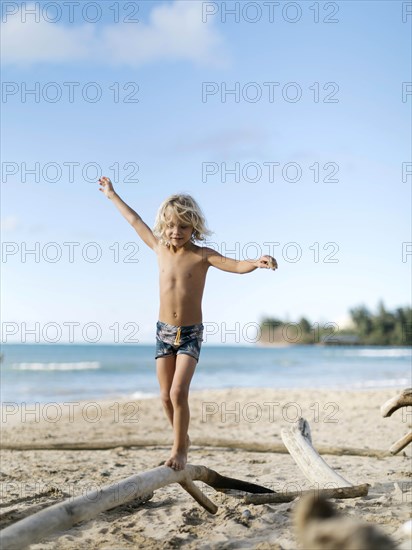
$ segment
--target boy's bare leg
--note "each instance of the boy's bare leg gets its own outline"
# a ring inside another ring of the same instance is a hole
[[[173,405],[170,396],[170,391],[173,381],[176,365],[176,356],[171,355],[156,359],[156,366],[157,376],[160,388],[160,395],[165,412],[172,426],[173,426],[173,414],[174,416]]]
[[[173,409],[173,418],[174,440],[170,458],[164,464],[178,470],[184,469],[187,461],[187,455],[189,443],[188,431],[190,415],[188,399],[190,383],[194,373],[197,364],[197,360],[191,356],[184,354],[180,354],[176,356],[176,366],[170,393]]]
[[[162,402],[166,415],[169,420],[172,427],[173,427],[173,423],[174,411],[172,401],[170,397],[170,392],[176,368],[176,356],[171,355],[156,359],[156,364],[157,376],[160,388],[160,394]],[[191,442],[190,441],[189,435],[187,435],[187,447],[189,447]]]

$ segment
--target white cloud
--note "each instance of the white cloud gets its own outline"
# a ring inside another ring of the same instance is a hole
[[[33,16],[22,23],[20,12],[8,17],[7,23],[1,24],[2,62],[6,64],[19,65],[28,65],[36,63],[57,63],[86,61],[105,64],[124,65],[135,67],[152,62],[166,60],[185,60],[197,64],[224,67],[228,61],[224,50],[222,37],[211,23],[202,23],[202,3],[180,0],[175,2],[154,7],[150,14],[148,23],[140,22],[136,24],[124,23],[104,25],[87,24],[66,26],[41,20],[37,24]],[[28,5],[26,9],[33,8],[33,5]]]
[[[16,230],[20,224],[18,219],[14,216],[8,216],[1,220],[1,231],[7,232],[11,232]]]
[[[96,38],[92,25],[85,25],[71,28],[42,21],[36,23],[33,18],[23,23],[20,19],[20,14],[17,13],[1,26],[2,63],[9,64],[21,64],[26,65],[39,62],[55,62],[76,61],[90,57]]]

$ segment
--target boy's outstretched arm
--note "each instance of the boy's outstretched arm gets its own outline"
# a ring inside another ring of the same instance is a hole
[[[275,270],[278,266],[277,261],[273,257],[265,255],[256,260],[236,260],[223,256],[216,251],[208,247],[204,247],[203,250],[207,262],[212,266],[224,271],[241,274],[249,273],[258,268],[263,268]]]
[[[123,216],[132,226],[144,242],[151,248],[155,250],[158,244],[158,240],[154,235],[152,231],[135,211],[126,204],[114,190],[113,185],[110,179],[106,177],[101,177],[98,183],[102,186],[98,189],[103,192],[107,198],[109,198]]]

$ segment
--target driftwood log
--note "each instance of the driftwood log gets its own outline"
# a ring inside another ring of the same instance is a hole
[[[312,495],[316,497],[344,499],[365,496],[367,496],[369,488],[369,484],[361,484],[361,485],[323,489],[313,489],[305,491],[292,491],[270,494],[259,494],[248,495],[244,497],[244,502],[247,504],[260,504],[279,503],[290,502],[300,497],[307,495]]]
[[[345,550],[393,550],[398,547],[393,540],[375,525],[362,522],[352,518],[346,517],[337,511],[332,504],[321,497],[314,495],[300,499],[296,507],[294,515],[294,523],[298,538],[303,548],[314,550],[330,550],[334,549]]]
[[[91,519],[102,512],[134,500],[143,502],[151,498],[155,490],[172,483],[178,483],[202,506],[210,513],[216,513],[218,507],[194,484],[195,480],[201,481],[219,491],[229,493],[234,490],[250,494],[245,497],[247,503],[261,504],[271,502],[286,502],[313,491],[299,492],[294,491],[278,494],[266,487],[223,476],[205,467],[188,464],[184,470],[176,471],[166,466],[162,466],[140,474],[135,475],[103,488],[49,507],[10,526],[0,532],[0,547],[10,549],[22,549],[41,540],[57,531],[67,530],[77,523]],[[281,433],[284,444],[307,479],[321,488],[314,493],[336,498],[350,498],[367,495],[368,484],[354,486],[328,466],[312,445],[309,424],[302,417],[292,428]]]
[[[244,497],[245,503],[260,504],[289,502],[299,497],[307,495],[316,495],[317,497],[334,498],[352,498],[368,495],[369,484],[365,484],[354,486],[348,481],[333,470],[323,459],[314,448],[312,444],[310,429],[308,422],[301,417],[292,427],[281,431],[282,440],[305,477],[317,487],[316,489],[305,490],[301,491],[290,491],[272,494],[248,495]]]
[[[304,491],[295,495],[303,497],[298,500],[294,515],[294,520],[298,538],[303,548],[310,548],[314,550],[329,550],[333,549],[348,550],[391,550],[397,548],[392,539],[373,525],[362,523],[355,520],[343,517],[336,512],[333,506],[326,498],[350,498],[367,495],[369,484],[354,486],[334,471],[319,455],[313,447],[311,437],[309,425],[302,417],[290,430],[282,430],[282,438],[290,453],[305,476],[319,486],[329,484],[335,485],[334,488]],[[272,502],[271,495],[260,495],[267,502]],[[256,495],[251,495],[252,500]]]
[[[384,403],[381,407],[381,412],[383,417],[388,417],[392,415],[395,411],[402,407],[408,406],[412,406],[412,388],[408,388],[403,390],[400,394],[390,399]]]
[[[412,442],[412,432],[410,432],[398,440],[391,446],[389,450],[391,454],[396,454],[402,450],[408,445]]]
[[[167,440],[162,441],[145,439],[127,438],[127,440],[109,440],[81,442],[66,442],[35,441],[28,443],[23,443],[13,442],[7,443],[3,442],[0,446],[0,450],[14,450],[19,451],[42,450],[65,450],[73,451],[96,450],[105,450],[118,448],[165,447],[170,447],[171,442]],[[224,449],[238,449],[253,452],[265,452],[287,454],[288,450],[283,443],[267,442],[251,442],[231,439],[217,438],[197,438],[192,441],[192,447],[212,447]],[[379,458],[385,458],[391,454],[387,451],[377,449],[346,447],[327,445],[320,445],[317,451],[323,455],[352,456],[363,456]]]
[[[221,475],[205,466],[187,464],[185,469],[181,471],[176,471],[166,466],[162,466],[146,472],[132,476],[116,483],[49,507],[14,524],[0,531],[0,547],[9,550],[21,550],[33,544],[58,531],[70,529],[76,523],[89,520],[95,517],[101,512],[105,511],[137,499],[143,502],[150,498],[155,490],[172,483],[178,483],[202,506],[209,512],[213,514],[217,512],[217,507],[194,483],[195,479],[201,481],[219,491],[224,491],[228,489],[244,491],[254,493],[272,493],[270,489],[257,485]]]
[[[384,403],[381,407],[381,413],[384,418],[391,416],[394,412],[403,407],[412,406],[412,388],[407,388],[398,395],[390,399]],[[390,447],[389,452],[392,454],[397,454],[412,442],[412,431],[407,434],[398,440]]]
[[[336,487],[351,487],[352,484],[333,470],[323,459],[313,447],[312,442],[309,424],[305,419],[301,418],[289,429],[282,429],[281,433],[282,439],[289,452],[306,478],[313,483],[328,485]]]

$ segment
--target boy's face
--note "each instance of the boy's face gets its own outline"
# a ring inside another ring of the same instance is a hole
[[[166,219],[166,226],[165,235],[168,242],[172,245],[178,248],[183,247],[191,238],[193,230],[193,226],[189,224],[185,223],[180,220],[174,215],[169,215]]]

